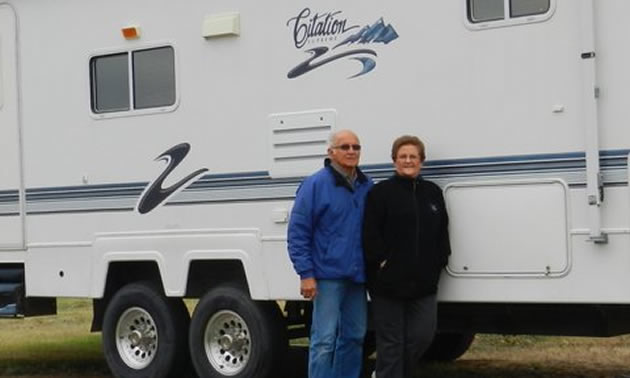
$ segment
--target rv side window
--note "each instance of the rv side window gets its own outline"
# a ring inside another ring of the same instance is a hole
[[[93,57],[90,62],[91,88],[91,103],[92,111],[97,114],[111,113],[132,112],[139,110],[168,107],[174,105],[176,101],[174,55],[173,47],[160,47]]]
[[[468,18],[471,23],[482,23],[494,21],[509,21],[516,18],[530,16],[540,15],[545,14],[550,11],[552,0],[467,0]]]
[[[134,107],[140,109],[169,106],[175,104],[175,78],[173,49],[170,47],[138,51],[133,53]]]
[[[504,19],[504,0],[469,0],[468,9],[469,7],[469,18],[471,22],[483,22],[495,20],[500,20]]]
[[[129,89],[128,82],[129,78],[128,67],[128,53],[103,56],[91,59],[92,104],[92,108],[95,113],[112,112],[129,110]]]
[[[510,0],[510,17],[521,17],[546,13],[550,8],[550,0]]]

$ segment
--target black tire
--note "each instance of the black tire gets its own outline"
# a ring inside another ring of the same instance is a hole
[[[187,337],[190,318],[183,302],[178,298],[166,298],[158,286],[149,282],[139,282],[126,285],[115,294],[109,303],[104,315],[102,335],[104,354],[107,363],[113,375],[119,378],[163,378],[181,376],[181,368],[190,365],[187,350]]]
[[[464,354],[468,349],[474,340],[475,334],[473,333],[445,333],[437,333],[434,338],[431,345],[422,357],[423,360],[428,361],[451,361],[455,360]]]
[[[190,327],[189,340],[190,352],[195,370],[200,378],[230,377],[241,378],[254,377],[258,378],[275,377],[287,352],[288,344],[286,323],[276,303],[269,301],[263,302],[253,301],[245,291],[235,286],[226,285],[212,289],[204,295],[195,308]]]

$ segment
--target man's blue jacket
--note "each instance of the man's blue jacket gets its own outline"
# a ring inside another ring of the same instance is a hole
[[[308,278],[323,279],[347,279],[360,283],[365,282],[364,261],[361,234],[366,195],[374,183],[357,168],[357,177],[353,188],[347,180],[330,165],[330,160],[326,159],[324,168],[306,178],[298,188],[294,205],[291,212],[288,230],[288,246],[289,254],[295,269],[302,279]]]

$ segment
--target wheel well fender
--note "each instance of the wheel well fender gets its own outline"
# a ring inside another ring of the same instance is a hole
[[[144,281],[152,282],[163,291],[163,284],[158,265],[155,261],[135,261],[131,262],[110,262],[108,266],[104,295],[100,298],[93,299],[93,316],[91,328],[92,332],[101,331],[104,313],[107,306],[112,297],[119,289],[125,285],[133,282]]]

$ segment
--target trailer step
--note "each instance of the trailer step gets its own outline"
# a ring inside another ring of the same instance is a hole
[[[24,269],[23,265],[17,264],[8,264],[6,265],[0,265],[0,317],[15,317],[23,313],[21,302],[23,298],[24,288]]]
[[[24,270],[23,268],[0,268],[0,283],[15,282],[22,282],[23,278]]]
[[[8,295],[13,296],[18,288],[23,284],[21,282],[9,283],[1,283],[0,281],[0,296],[4,295]]]
[[[56,298],[52,297],[26,297],[26,292],[24,276],[24,265],[17,263],[11,263],[7,264],[0,264],[0,318],[17,317],[25,317],[47,315],[53,315],[57,313],[56,302]]]
[[[17,305],[15,304],[9,304],[3,307],[0,307],[0,317],[17,317],[18,315]]]

